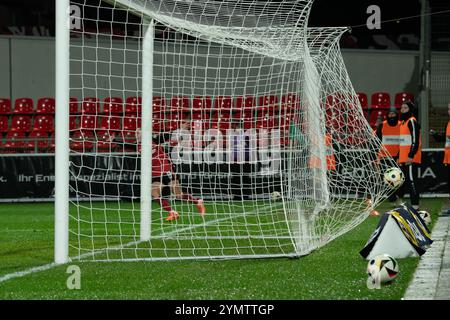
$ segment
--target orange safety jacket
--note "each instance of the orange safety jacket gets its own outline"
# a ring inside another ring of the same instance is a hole
[[[412,120],[416,120],[415,117],[412,117],[407,120],[402,122],[400,129],[400,141],[399,154],[399,158],[398,162],[401,164],[406,162],[409,156],[409,151],[410,153],[413,138],[411,133],[408,127],[408,123]],[[413,158],[413,163],[421,163],[421,149],[422,147],[421,138],[419,135],[419,146],[417,151]]]
[[[450,121],[448,121],[446,129],[445,151],[444,160],[444,164],[450,164]]]
[[[325,156],[326,160],[327,170],[335,170],[336,168],[336,161],[333,149],[332,143],[332,139],[330,134],[326,134],[325,137],[326,154]],[[321,168],[321,162],[319,158],[315,155],[311,155],[310,162],[310,167],[315,168]]]
[[[387,122],[387,120],[384,120],[382,128],[382,144],[384,148],[381,148],[379,155],[380,158],[391,156],[389,157],[397,157],[399,153],[400,137],[400,131],[401,123],[399,120],[396,126],[390,126]]]

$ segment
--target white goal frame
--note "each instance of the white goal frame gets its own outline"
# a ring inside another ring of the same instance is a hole
[[[309,67],[302,70],[301,77],[306,83],[302,91],[301,102],[307,111],[304,120],[309,125],[302,129],[307,137],[326,137],[328,125],[324,105],[327,105],[329,96],[334,98],[331,109],[332,116],[346,111],[339,109],[343,104],[347,108],[349,103],[357,107],[351,113],[354,126],[359,125],[358,135],[366,138],[371,146],[380,147],[379,140],[367,134],[370,129],[363,117],[339,51],[339,39],[346,28],[316,28],[307,28],[305,23],[303,38],[298,38],[287,52],[282,52],[282,59],[296,61],[296,55],[301,57],[305,54],[303,63]],[[377,173],[372,174],[378,181],[373,194],[378,196],[361,200],[354,208],[358,215],[358,219],[343,218],[351,222],[344,230],[339,224],[339,218],[320,229],[318,239],[312,239],[310,233],[315,217],[333,207],[327,169],[327,149],[334,147],[327,146],[325,139],[314,139],[306,142],[309,157],[299,158],[313,175],[310,181],[312,187],[310,200],[314,201],[312,213],[307,213],[293,193],[303,193],[300,183],[288,174],[286,193],[290,201],[282,200],[283,213],[289,235],[269,234],[268,238],[278,239],[283,237],[291,240],[293,252],[262,254],[253,251],[253,244],[249,245],[253,253],[241,255],[228,254],[223,252],[214,255],[184,256],[135,257],[139,260],[162,260],[228,258],[255,257],[253,258],[298,256],[307,253],[327,243],[360,223],[380,200],[390,192],[382,183]],[[69,222],[72,218],[69,212],[69,193],[70,187],[69,174],[70,164],[69,107],[71,66],[70,53],[71,11],[70,0],[56,0],[55,89],[56,106],[55,137],[55,241],[54,260],[57,265],[70,262],[69,239],[75,233],[69,227]],[[158,73],[158,47],[154,48],[155,36],[155,23],[164,22],[164,17],[157,14],[144,14],[141,18],[139,41],[141,65],[139,70],[141,81],[140,90],[142,98],[141,128],[140,175],[140,195],[152,195],[152,134],[154,79]],[[138,250],[137,243],[158,240],[156,223],[152,234],[152,198],[148,196],[140,196],[140,206],[136,214],[141,217],[133,220],[140,227],[133,231],[133,241],[129,243]],[[288,27],[261,28],[257,26],[258,35],[262,38],[266,34],[296,34],[296,27]],[[237,32],[234,36],[244,44],[230,44],[242,50],[253,51],[245,47],[246,41],[252,43],[251,34]],[[276,43],[268,52],[255,52],[273,58],[286,40],[283,36],[279,36],[280,43]],[[218,34],[222,44],[229,44],[223,34],[222,26],[213,25],[211,29]],[[186,35],[201,38],[201,26],[194,24]],[[114,246],[103,249],[92,249],[91,253],[81,254],[78,258],[89,255],[94,256],[95,252],[121,250]],[[336,203],[338,214],[347,210],[346,204]],[[327,235],[328,228],[336,227],[339,233]],[[318,166],[308,163],[313,157],[319,159]],[[178,22],[179,18],[175,16],[168,20]],[[215,42],[215,38],[207,38],[208,42]],[[349,195],[350,191],[346,190],[347,200],[351,199]],[[306,239],[305,245],[296,239]],[[122,257],[121,261],[134,260]],[[263,248],[271,247],[264,242]],[[288,173],[292,171],[290,161]],[[356,166],[356,162],[351,162],[350,166]],[[370,188],[364,185],[364,192]],[[130,6],[130,11],[138,10]],[[353,190],[360,191],[355,185]],[[155,88],[159,84],[155,79]],[[185,231],[182,227],[178,232]],[[317,228],[323,227],[318,223]],[[248,237],[254,236],[249,232]]]

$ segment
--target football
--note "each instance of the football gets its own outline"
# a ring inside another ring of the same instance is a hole
[[[431,222],[431,217],[430,213],[424,210],[420,210],[422,211],[418,211],[418,213],[427,226],[429,226]]]
[[[376,281],[380,284],[384,284],[390,282],[396,278],[399,272],[399,266],[396,260],[391,256],[387,254],[381,254],[370,260],[367,267],[367,273],[370,279]]]
[[[271,197],[271,199],[275,201],[280,199],[281,197],[281,193],[277,191],[273,191],[275,192],[272,192]]]
[[[405,179],[403,173],[399,168],[393,167],[388,169],[387,169],[384,175],[384,181],[392,188],[397,188],[401,186],[404,183]]]

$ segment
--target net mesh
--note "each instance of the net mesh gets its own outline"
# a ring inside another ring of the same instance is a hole
[[[70,254],[73,258],[97,260],[174,259],[197,259],[296,256],[304,255],[348,231],[366,218],[371,210],[392,191],[383,181],[382,174],[386,168],[396,166],[392,159],[376,160],[381,145],[364,117],[340,53],[339,40],[346,28],[307,28],[307,21],[313,0],[268,2],[240,0],[232,1],[179,1],[123,0],[119,1],[73,1],[81,10],[81,28],[71,30],[70,59],[71,132],[71,165]],[[142,122],[152,123],[152,194],[140,194],[140,138]],[[142,106],[143,37],[151,19],[156,22],[152,56],[152,106]],[[151,197],[150,240],[141,241],[141,197]],[[152,118],[142,119],[142,108],[152,108]],[[176,211],[179,218],[167,221]]]

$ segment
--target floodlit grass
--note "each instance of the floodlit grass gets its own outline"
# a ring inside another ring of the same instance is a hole
[[[367,290],[365,269],[367,262],[360,257],[359,251],[364,245],[378,223],[378,218],[369,218],[360,225],[322,248],[300,259],[260,259],[209,261],[106,262],[73,262],[81,268],[81,290],[69,290],[66,286],[67,277],[65,265],[0,283],[0,299],[401,299],[417,265],[419,258],[400,259],[400,274],[393,284],[384,287],[380,290]],[[0,276],[53,262],[53,204],[0,204]],[[435,222],[443,202],[438,199],[422,199],[422,208],[430,211]],[[389,210],[389,204],[384,204],[377,209],[381,212]]]

